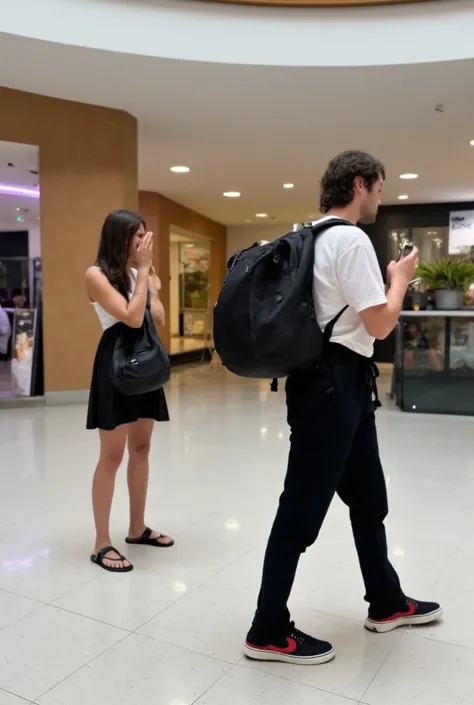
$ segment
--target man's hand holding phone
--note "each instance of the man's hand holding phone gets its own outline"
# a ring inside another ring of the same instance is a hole
[[[407,287],[410,281],[414,278],[419,261],[419,253],[418,248],[414,247],[410,253],[397,261],[390,262],[387,269],[388,278],[391,285],[397,280],[404,283],[405,287]]]

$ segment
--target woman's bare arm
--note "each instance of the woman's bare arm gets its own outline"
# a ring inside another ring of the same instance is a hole
[[[157,329],[162,327],[165,325],[166,319],[164,308],[160,298],[161,283],[153,268],[150,270],[149,281],[149,287],[151,303],[151,312],[154,323]]]
[[[111,284],[103,272],[96,268],[90,268],[86,273],[86,287],[88,295],[91,301],[96,302],[109,314],[130,327],[137,328],[141,327],[144,319],[147,299],[149,273],[149,269],[141,267],[138,271],[136,286],[135,291],[130,301],[127,301]]]

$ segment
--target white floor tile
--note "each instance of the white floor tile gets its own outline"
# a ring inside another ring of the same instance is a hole
[[[220,572],[209,579],[206,584],[217,589],[225,590],[230,587],[234,590],[241,593],[247,597],[251,608],[250,613],[252,617],[256,606],[261,579],[264,557],[264,545],[258,548],[250,551],[242,557],[229,565]],[[301,565],[298,571],[290,600],[291,605],[295,605],[307,599],[314,590],[316,575],[312,566],[307,569]]]
[[[190,705],[222,676],[229,669],[229,665],[149,639],[135,635],[131,635],[117,646],[66,680],[39,700],[40,705],[81,705],[85,702],[89,705],[130,705],[134,703],[142,705]]]
[[[336,647],[336,659],[330,663],[313,667],[305,667],[287,664],[252,661],[246,659],[242,662],[246,667],[251,668],[340,695],[358,701],[364,694],[385,659],[399,639],[401,634],[395,632],[380,636],[372,634],[363,628],[361,623],[307,610],[298,609],[295,614],[299,628],[321,639],[330,641]]]
[[[42,608],[41,603],[0,590],[0,630],[18,621],[30,613]]]
[[[40,540],[35,546],[25,550],[21,542],[18,542],[17,553],[0,562],[0,588],[21,595],[46,602],[52,602],[74,589],[89,582],[97,577],[97,568],[90,563],[87,544],[58,544]]]
[[[474,649],[474,591],[466,592],[443,586],[436,586],[436,597],[442,605],[444,613],[444,618],[438,622],[413,631],[414,634],[421,635],[426,638]]]
[[[318,611],[363,621],[367,614],[368,605],[364,601],[364,586],[358,565],[351,565],[350,561],[334,563],[329,555],[326,556],[319,551],[316,557],[309,562],[306,570],[313,572],[313,590],[301,604]]]
[[[113,645],[125,636],[127,632],[48,606],[46,606],[0,632],[0,687],[25,698],[33,700]]]
[[[305,705],[350,705],[351,701],[344,698],[287,680],[241,667],[237,666],[198,700],[196,705],[286,705],[290,704]]]
[[[474,661],[474,650],[457,647],[406,634],[399,642],[384,664],[368,691],[364,696],[364,702],[368,705],[408,705],[412,703],[419,705],[472,705]]]
[[[255,537],[240,538],[238,531],[226,529],[225,520],[219,515],[213,514],[193,527],[175,535],[176,545],[169,549],[151,549],[147,547],[127,547],[126,553],[135,565],[153,570],[155,566],[160,570],[185,582],[196,583],[205,581],[243,555],[255,545]]]
[[[132,559],[137,570],[128,575],[108,575],[89,563],[94,538],[89,489],[99,450],[97,434],[85,431],[85,407],[0,410],[0,705],[20,705],[23,701],[1,691],[1,687],[31,700],[54,687],[42,700],[59,705],[82,705],[85,692],[93,705],[125,704],[135,700],[156,705],[190,705],[197,699],[245,705],[268,690],[276,704],[287,687],[290,705],[306,704],[309,692],[326,705],[338,705],[344,696],[369,705],[409,705],[415,695],[421,705],[456,705],[466,701],[467,679],[473,670],[474,518],[471,501],[474,494],[474,419],[403,414],[385,407],[377,416],[380,447],[386,474],[390,503],[387,531],[390,556],[400,574],[405,592],[415,598],[441,600],[445,609],[445,622],[428,628],[378,637],[362,629],[367,608],[346,506],[336,499],[315,545],[301,559],[290,603],[297,626],[333,641],[339,654],[334,662],[314,669],[270,664],[264,667],[242,661],[229,677],[215,683],[240,657],[243,641],[255,609],[266,541],[275,514],[287,464],[288,438],[284,392],[270,394],[268,383],[240,379],[205,366],[175,371],[167,390],[172,423],[156,425],[153,439],[147,522],[177,539],[170,551],[124,545],[128,524],[128,503],[125,462],[118,475],[111,522],[112,542]],[[114,626],[131,631],[143,626],[143,636],[130,639]],[[40,602],[60,604],[64,611],[44,607]],[[125,643],[103,653],[125,635]]]
[[[4,691],[0,689],[0,705],[25,705],[29,702],[25,700]]]
[[[54,603],[59,607],[127,630],[134,631],[184,596],[191,589],[190,585],[174,577],[140,568],[136,568],[129,574],[115,575],[105,572],[97,579],[73,591]]]
[[[139,633],[167,643],[231,663],[235,663],[241,659],[244,641],[251,619],[248,600],[239,593],[232,590],[219,590],[202,586],[191,593],[143,627]]]

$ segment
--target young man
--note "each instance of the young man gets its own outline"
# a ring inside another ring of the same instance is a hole
[[[418,259],[417,249],[405,258],[388,266],[390,288],[386,294],[375,252],[369,238],[356,224],[375,222],[385,177],[384,166],[368,154],[351,150],[332,160],[321,182],[320,209],[329,217],[338,217],[355,224],[330,227],[316,239],[313,292],[318,323],[323,330],[344,307],[348,307],[335,325],[324,355],[324,362],[318,370],[295,373],[288,379],[286,389],[291,442],[286,481],[266,552],[257,611],[245,645],[245,654],[253,659],[317,665],[331,660],[335,654],[333,646],[297,630],[291,621],[287,605],[301,553],[315,542],[335,492],[349,508],[353,532],[369,605],[366,627],[377,632],[386,632],[404,625],[426,624],[440,618],[443,611],[437,603],[417,602],[405,596],[398,577],[388,558],[384,520],[388,512],[386,485],[379,455],[374,410],[378,403],[376,383],[377,370],[372,360],[374,339],[384,339],[390,334],[399,316],[408,284],[414,275]]]

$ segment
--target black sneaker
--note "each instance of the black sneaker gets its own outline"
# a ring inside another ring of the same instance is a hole
[[[388,615],[372,614],[370,608],[368,617],[365,623],[365,627],[372,631],[380,633],[386,633],[403,626],[424,625],[440,620],[444,612],[438,603],[430,602],[418,602],[410,598],[406,598],[406,608],[398,612]]]
[[[318,640],[296,629],[292,624],[290,631],[287,637],[275,643],[269,644],[253,643],[256,641],[251,630],[244,647],[244,653],[250,659],[262,661],[276,661],[304,665],[313,665],[322,664],[332,660],[335,656],[335,649],[330,643]]]

